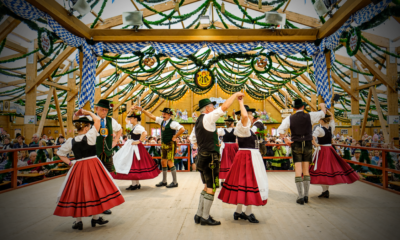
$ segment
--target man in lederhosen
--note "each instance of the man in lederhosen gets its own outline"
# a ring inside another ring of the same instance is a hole
[[[240,92],[234,94],[223,103],[219,108],[215,109],[216,102],[212,102],[208,99],[200,99],[197,110],[201,113],[197,120],[190,136],[191,143],[196,144],[199,150],[197,164],[197,168],[201,175],[202,182],[204,183],[204,190],[201,192],[198,209],[197,213],[194,218],[196,224],[201,223],[201,225],[220,225],[220,221],[215,221],[210,215],[210,210],[213,202],[216,189],[219,185],[219,181],[218,177],[219,173],[219,157],[220,148],[216,125],[217,120],[224,115],[224,113],[232,104],[235,99],[245,96]]]
[[[156,188],[157,187],[167,186],[165,187],[170,188],[178,187],[178,185],[176,173],[176,169],[174,163],[174,158],[176,150],[177,145],[176,140],[186,129],[176,121],[173,121],[171,118],[173,111],[169,108],[165,108],[161,111],[162,113],[162,118],[154,116],[154,115],[138,106],[135,106],[136,109],[141,111],[151,119],[161,126],[161,139],[162,143],[161,150],[161,162],[163,175],[163,179],[160,183],[156,184]],[[167,184],[167,173],[168,169],[167,164],[170,168],[173,180],[168,186]]]
[[[112,118],[107,116],[109,112],[111,106],[110,101],[105,99],[101,99],[95,106],[95,110],[97,114],[101,119],[100,124],[101,122],[101,127],[99,131],[99,135],[96,141],[96,151],[98,157],[109,172],[114,172],[113,157],[113,149],[118,143],[118,141],[122,133],[122,128],[120,124],[116,120]],[[111,214],[111,210],[106,210],[103,214]]]
[[[312,125],[319,122],[320,119],[325,118],[326,111],[326,107],[324,103],[319,104],[321,111],[315,112],[305,113],[304,109],[306,105],[300,98],[293,101],[293,106],[295,113],[289,117],[285,118],[277,130],[282,138],[286,136],[286,132],[289,128],[291,132],[291,139],[285,138],[285,143],[290,146],[291,146],[292,150],[293,161],[295,164],[295,181],[298,191],[298,197],[296,201],[299,204],[304,205],[304,203],[308,203],[308,195],[310,184],[309,164],[312,162]]]

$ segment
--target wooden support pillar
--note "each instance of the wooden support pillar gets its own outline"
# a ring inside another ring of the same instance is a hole
[[[389,83],[396,91],[391,88],[392,87],[387,87],[388,115],[398,116],[398,104],[397,81],[397,77],[398,79],[397,70],[397,58],[386,55],[386,75],[389,81]],[[389,122],[388,121],[389,131],[389,139],[384,140],[388,143],[394,139],[392,138],[398,138],[399,136],[399,124],[389,124]],[[398,146],[399,142],[397,139],[394,144]]]
[[[47,115],[52,96],[53,96],[53,87],[51,87],[49,88],[49,92],[47,96],[47,97],[43,110],[37,131],[36,133],[40,136],[42,135],[42,133],[44,125]]]
[[[53,89],[53,93],[54,101],[57,113],[58,120],[60,125],[60,132],[63,134],[65,134],[63,119],[61,112],[59,101],[57,94],[57,91],[54,87]]]
[[[116,120],[118,121],[118,117],[119,111],[117,110],[112,112],[112,117]],[[119,97],[116,95],[112,98],[112,102],[113,102],[115,106],[116,102],[117,104],[119,100]]]
[[[370,87],[368,94],[366,105],[364,113],[363,120],[360,133],[362,137],[365,133],[365,130],[368,117],[368,113],[370,109],[370,105],[372,97],[372,88],[374,87]]]
[[[95,91],[95,97],[94,102],[97,103],[98,103],[98,102],[101,98],[101,88],[100,86],[96,88]]]
[[[311,103],[315,106],[317,106],[317,98],[316,94],[313,94],[312,92],[311,97]]]
[[[28,89],[33,85],[35,85],[35,78],[36,80],[37,74],[37,58],[36,53],[29,56],[27,57],[26,62],[27,62],[26,67],[26,89]],[[34,86],[33,91],[28,92],[26,93],[25,110],[25,115],[28,116],[35,116],[36,118],[36,107],[37,88],[38,87]],[[37,125],[33,124],[26,124],[24,127],[25,143],[28,144],[31,142],[33,134],[36,133],[35,126]],[[35,38],[34,43],[30,43],[36,45],[37,45],[37,38],[36,40]]]
[[[75,96],[71,98],[67,98],[67,130],[66,139],[74,137],[74,136],[73,115],[75,110],[76,92],[77,92],[76,81],[76,70],[75,72],[68,74],[68,87],[71,89],[68,93],[68,95],[72,95],[74,94]],[[71,65],[70,68],[73,69],[73,65]]]
[[[352,91],[355,95],[359,96],[359,90],[356,89],[359,87],[359,77],[358,73],[354,72],[352,72],[351,75],[351,81],[350,86]],[[354,114],[359,114],[360,112],[359,100],[352,97],[351,98],[351,113]],[[358,126],[352,126],[352,134],[354,139],[359,140],[361,135],[360,132],[360,127]],[[353,68],[356,69],[358,69],[357,68],[353,61]]]

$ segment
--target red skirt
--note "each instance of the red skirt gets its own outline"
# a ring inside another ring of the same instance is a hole
[[[54,213],[54,215],[65,217],[86,217],[92,215],[102,214],[103,212],[121,204],[125,201],[118,188],[109,174],[97,157],[94,157],[86,160],[78,160],[70,171],[65,187],[62,193]]]
[[[161,171],[159,170],[157,165],[141,142],[138,145],[140,157],[140,160],[137,159],[135,153],[134,155],[131,168],[128,174],[124,174],[118,173],[113,172],[112,175],[114,179],[123,180],[141,180],[152,179],[156,177],[160,174]]]
[[[223,202],[236,205],[239,204],[249,205],[260,206],[266,205],[267,199],[263,201],[260,194],[252,164],[251,152],[247,150],[239,150],[236,154],[233,164],[224,182],[218,198],[222,200]]]
[[[219,179],[226,179],[227,175],[230,170],[233,163],[233,161],[237,152],[238,152],[238,144],[236,143],[224,143],[225,146],[222,153],[220,166]]]
[[[352,167],[339,156],[332,146],[322,146],[318,154],[317,170],[314,170],[314,166],[310,166],[311,184],[332,185],[341,184],[350,184],[358,180],[359,178],[358,174],[354,171]]]

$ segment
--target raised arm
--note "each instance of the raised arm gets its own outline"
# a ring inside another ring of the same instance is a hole
[[[234,94],[225,101],[221,106],[221,110],[225,112],[232,104],[236,98],[243,97],[244,97],[244,93],[240,92],[237,92]]]
[[[81,111],[82,115],[87,115],[91,116],[94,122],[93,127],[95,127],[98,132],[100,129],[100,119],[97,115],[92,112],[82,109],[81,109],[77,112]]]
[[[133,106],[133,108],[140,111],[146,115],[147,116],[154,121],[156,120],[156,116],[153,115],[153,114],[139,106]]]
[[[241,122],[243,126],[247,126],[247,124],[249,120],[246,108],[244,106],[243,97],[239,97],[238,99],[240,107],[241,115]]]

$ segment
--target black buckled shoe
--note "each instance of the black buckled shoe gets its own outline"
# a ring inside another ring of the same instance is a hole
[[[76,229],[81,230],[83,229],[83,225],[82,221],[78,222],[74,222],[72,228],[72,229]]]
[[[247,216],[249,222],[252,223],[259,223],[259,222],[255,217],[255,216],[253,213]]]
[[[132,188],[134,187],[131,185],[127,188],[125,189],[128,190],[134,190]]]
[[[329,190],[328,190],[324,192],[322,192],[322,194],[317,197],[320,198],[329,198]]]
[[[112,214],[111,210],[107,210],[102,213],[108,215]]]
[[[308,196],[304,196],[304,203],[308,203]]]
[[[221,222],[219,221],[214,220],[213,218],[209,217],[207,220],[202,217],[201,216],[200,221],[201,225],[208,225],[212,226],[221,225]]]
[[[160,187],[167,186],[167,185],[166,181],[165,183],[161,181],[161,182],[155,185],[156,187]]]
[[[247,220],[248,218],[248,216],[243,212],[239,214],[240,213],[234,212],[234,220],[238,220],[240,219]]]
[[[301,205],[304,205],[304,198],[300,198],[296,200],[297,203]]]
[[[173,188],[178,187],[178,183],[171,182],[170,184],[165,187],[169,188]]]
[[[201,217],[196,214],[194,217],[194,220],[196,224],[199,224],[200,222]]]
[[[92,219],[91,222],[92,227],[94,227],[97,225],[95,224],[103,225],[108,223],[110,221],[106,220],[105,221],[102,217],[98,217],[100,218],[96,220],[94,219]]]
[[[140,189],[141,187],[141,185],[139,184],[135,186],[138,188],[136,189]]]

